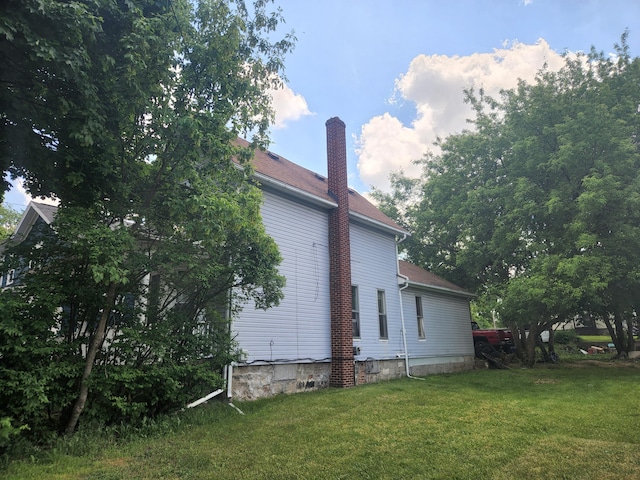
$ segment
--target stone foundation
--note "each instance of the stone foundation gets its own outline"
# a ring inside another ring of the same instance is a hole
[[[410,373],[414,376],[424,376],[436,374],[453,373],[473,370],[475,365],[475,357],[471,355],[469,356],[449,357],[434,359],[426,359],[410,360]]]
[[[319,363],[278,364],[262,365],[242,365],[234,367],[232,379],[232,397],[239,400],[250,400],[282,394],[289,394],[329,387],[330,363]],[[355,362],[355,384],[359,385],[390,380],[406,376],[405,363],[402,358],[389,360],[368,360]],[[424,376],[433,374],[450,373],[474,369],[474,357],[465,357],[430,359],[412,359],[410,363],[410,373],[414,376]]]
[[[326,363],[308,363],[235,366],[233,370],[232,383],[232,397],[241,400],[250,400],[282,394],[289,394],[329,387],[330,363]]]

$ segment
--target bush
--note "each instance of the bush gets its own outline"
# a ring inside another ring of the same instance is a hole
[[[574,345],[578,343],[578,336],[575,330],[558,330],[554,332],[554,341],[556,344],[569,345]]]
[[[149,418],[154,418],[180,409],[190,402],[224,386],[224,379],[209,362],[203,361],[186,365],[167,364],[163,365],[151,365],[138,368],[122,365],[108,367],[106,375],[93,378],[92,384],[91,402],[88,402],[86,413],[87,418],[107,426],[122,423],[130,423],[137,425]]]

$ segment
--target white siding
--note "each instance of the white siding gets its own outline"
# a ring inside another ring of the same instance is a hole
[[[356,356],[356,360],[364,360],[368,358],[381,359],[388,359],[395,358],[404,351],[401,328],[400,301],[399,303],[395,236],[390,233],[384,233],[353,222],[350,226],[352,278],[352,284],[358,286],[360,306],[360,322],[361,336],[360,340],[354,340],[354,345],[360,347],[360,355]],[[387,313],[388,340],[381,340],[379,336],[377,297],[377,290],[385,290]]]
[[[436,293],[410,287],[404,290],[402,294],[408,349],[410,358],[423,358],[468,356],[474,354],[470,323],[469,301],[464,298]],[[421,296],[426,337],[423,341],[418,339],[418,333],[415,296]]]
[[[327,212],[263,190],[264,202],[262,214],[267,233],[275,239],[283,259],[278,271],[287,278],[284,297],[279,306],[266,310],[256,310],[252,304],[247,304],[234,322],[233,329],[241,349],[247,353],[246,361],[296,361],[322,360],[330,358],[329,262],[328,255],[328,219]]]

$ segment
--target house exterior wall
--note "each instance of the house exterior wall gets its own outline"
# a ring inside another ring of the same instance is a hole
[[[283,260],[278,271],[287,278],[283,299],[279,306],[266,310],[255,310],[252,304],[247,304],[234,322],[233,329],[240,347],[246,354],[245,360],[233,368],[232,396],[241,399],[254,399],[281,393],[295,393],[329,386],[331,360],[330,325],[328,226],[327,211],[276,192],[265,190],[262,214],[266,230],[278,244]],[[354,383],[360,384],[400,377],[405,373],[404,362],[398,355],[403,352],[400,306],[398,290],[395,235],[350,221],[352,284],[357,285],[359,290],[361,337],[352,343],[361,349],[354,366]],[[381,340],[379,336],[377,290],[385,290],[389,339]]]
[[[329,361],[331,356],[329,315],[328,224],[326,211],[267,190],[263,191],[264,203],[261,211],[266,231],[277,243],[283,259],[278,271],[287,278],[283,292],[284,297],[279,306],[266,310],[256,309],[251,302],[247,303],[233,323],[232,329],[241,348],[245,352],[247,364],[270,362],[300,362]]]
[[[241,349],[246,353],[246,360],[233,368],[232,397],[247,400],[283,393],[293,393],[329,387],[331,372],[331,356],[328,230],[328,212],[323,208],[302,203],[299,199],[265,189],[262,213],[266,231],[278,244],[283,260],[279,270],[287,279],[282,304],[266,311],[258,310],[248,303],[232,325]],[[404,312],[410,371],[413,376],[473,369],[474,356],[468,299],[412,287],[403,290],[401,310],[396,258],[396,238],[394,234],[352,219],[350,226],[351,283],[358,287],[361,336],[352,342],[359,349],[354,358],[354,384],[362,384],[398,378],[406,374],[402,333],[402,314]],[[388,339],[381,339],[379,334],[377,290],[384,290],[387,310]],[[422,297],[425,332],[425,340],[418,340],[415,299],[416,294]]]
[[[0,289],[19,286],[22,281],[22,277],[29,271],[29,267],[25,261],[22,258],[15,267],[3,272],[0,272]],[[20,241],[26,244],[35,244],[40,241],[49,228],[47,223],[41,217],[36,217],[33,221],[33,225],[28,225],[27,232],[27,236]],[[23,218],[29,212],[27,210],[23,216]]]
[[[404,351],[402,338],[400,305],[398,291],[398,283],[396,257],[396,244],[395,235],[352,222],[351,231],[351,252],[352,284],[358,287],[360,313],[360,339],[354,339],[354,345],[360,349],[355,360],[364,361],[368,358],[383,359],[394,359]],[[384,291],[386,303],[388,339],[380,339],[377,297],[378,289]]]
[[[467,298],[444,294],[413,287],[402,290],[403,312],[404,312],[410,370],[412,375],[449,372],[474,368],[474,353],[473,342],[470,325],[471,320],[469,308],[469,302]],[[419,339],[415,296],[420,296],[422,300],[423,315],[425,332],[425,339]]]

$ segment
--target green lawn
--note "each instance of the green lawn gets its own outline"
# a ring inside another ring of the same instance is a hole
[[[236,404],[245,415],[219,402],[183,413],[180,424],[171,433],[117,443],[100,435],[88,442],[83,455],[64,454],[62,447],[42,459],[12,463],[0,476],[9,479],[334,479],[521,479],[640,479],[640,363],[587,360],[534,369],[480,370],[459,374],[431,376],[423,380],[407,379],[346,389],[334,389]]]
[[[606,336],[596,335],[581,335],[578,337],[579,341],[587,343],[589,342],[600,343],[611,343],[612,341],[611,337],[607,335]]]

